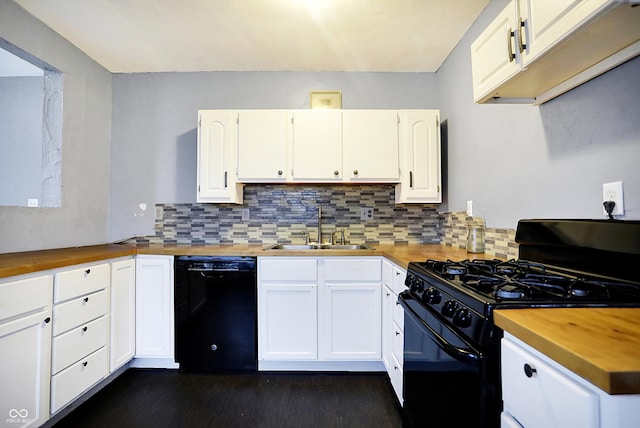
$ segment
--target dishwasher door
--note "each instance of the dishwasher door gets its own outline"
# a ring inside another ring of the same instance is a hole
[[[257,302],[256,259],[252,257],[229,257],[181,256],[175,258],[175,345],[176,359],[181,369],[211,371],[257,371]]]

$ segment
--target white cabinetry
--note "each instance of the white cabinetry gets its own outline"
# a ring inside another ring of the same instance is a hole
[[[380,368],[381,350],[381,259],[376,257],[258,257],[258,324],[259,370],[375,370]]]
[[[439,114],[439,110],[402,110],[400,114],[400,148],[401,182],[395,188],[396,203],[442,203],[441,180],[441,150]]]
[[[343,164],[345,181],[356,182],[399,182],[398,112],[394,110],[342,110],[343,132]]]
[[[199,110],[198,115],[198,122],[197,201],[202,202],[234,203],[242,204],[243,199],[242,184],[238,183],[236,178],[237,160],[237,112],[221,110]]]
[[[597,428],[629,428],[637,426],[638,408],[640,404],[640,395],[609,395],[554,361],[506,332],[502,341],[501,356],[501,368],[504,411],[502,418],[502,427],[521,426],[527,428]]]
[[[111,324],[110,361],[110,372],[114,371],[132,359],[135,353],[135,260],[131,259],[111,263],[111,315],[110,320]]]
[[[174,301],[173,256],[155,256],[137,255],[136,262],[136,356],[131,365],[137,367],[178,368],[174,354]]]
[[[241,110],[238,114],[238,181],[243,182],[285,182],[288,176],[287,148],[288,144],[287,137],[289,115],[286,110]]]
[[[293,172],[292,177],[294,181],[323,182],[333,182],[342,180],[342,110],[323,109],[317,110],[295,110],[292,114]]]
[[[386,260],[383,260],[382,270],[383,274],[383,320],[382,329],[383,351],[383,359],[395,393],[398,400],[401,406],[403,402],[402,387],[403,371],[402,371],[404,343],[404,313],[398,302],[398,294],[405,289],[404,281],[406,277],[406,270],[405,270]]]
[[[318,321],[320,358],[326,360],[381,360],[381,262],[379,258],[344,258],[327,258],[321,261],[323,265],[323,281],[319,291],[319,314]]]
[[[51,308],[53,284],[52,277],[47,275],[0,283],[0,415],[3,426],[40,426],[48,419],[49,411],[50,358],[51,346]]]
[[[89,265],[56,273],[54,280],[53,335],[51,357],[51,414],[56,413],[85,391],[102,379],[108,374],[109,360],[108,346],[109,340],[109,304],[110,264]]]
[[[317,269],[317,260],[312,258],[275,258],[258,258],[258,283],[259,301],[258,305],[259,359],[264,360],[317,360],[317,284],[318,280]]]
[[[592,0],[586,1],[564,0],[552,1],[512,0],[471,45],[474,97],[475,101],[481,103],[509,99],[540,104],[581,84],[640,54],[640,11],[626,2],[611,0]]]

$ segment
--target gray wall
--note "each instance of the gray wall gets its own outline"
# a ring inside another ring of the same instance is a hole
[[[624,181],[625,219],[640,219],[640,79],[640,58],[635,59],[539,107],[520,105],[475,105],[472,98],[470,44],[505,5],[506,1],[493,0],[438,71],[439,107],[446,126],[448,160],[445,174],[446,210],[461,211],[466,209],[466,200],[474,200],[474,215],[483,216],[490,227],[515,228],[518,219],[535,217],[578,218],[605,218],[602,212],[602,183]]]
[[[0,207],[0,253],[104,243],[108,238],[109,175],[111,112],[111,74],[57,34],[27,13],[13,1],[0,0],[0,37],[58,69],[64,74],[62,149],[62,207],[55,208]]]
[[[42,164],[42,131],[43,109],[43,77],[0,77],[0,154],[0,205],[17,206],[26,206],[28,198],[41,198]]]
[[[157,203],[190,203],[196,201],[196,126],[198,109],[308,108],[310,90],[341,90],[343,108],[437,108],[435,73],[318,73],[268,72],[204,72],[192,73],[119,74],[113,76],[113,110],[110,240],[154,234],[153,205]],[[140,209],[140,203],[148,205],[146,212]]]

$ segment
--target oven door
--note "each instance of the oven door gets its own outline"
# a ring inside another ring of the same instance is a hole
[[[483,352],[456,333],[438,314],[433,313],[406,290],[398,296],[405,313],[403,381],[404,415],[408,426],[421,427],[429,426],[436,427],[499,427],[500,402],[499,363],[497,355],[491,351]]]

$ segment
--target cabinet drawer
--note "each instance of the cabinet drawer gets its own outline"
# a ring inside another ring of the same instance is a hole
[[[65,406],[79,395],[106,376],[108,372],[108,355],[107,348],[104,347],[57,374],[52,377],[51,382],[51,413],[53,414]]]
[[[406,273],[407,272],[403,270],[395,267],[394,266],[392,276],[392,288],[395,294],[399,294],[407,288],[405,285]]]
[[[53,283],[51,275],[38,277],[4,283],[0,285],[0,321],[9,318],[25,313],[33,311],[50,305],[52,295]]]
[[[107,313],[108,307],[108,296],[107,289],[99,292],[75,299],[71,301],[53,306],[53,335],[56,336],[75,327],[82,325]]]
[[[398,326],[394,321],[393,325],[392,340],[392,352],[399,363],[402,364],[403,362],[404,338],[402,330]]]
[[[394,301],[392,311],[392,317],[394,322],[400,330],[402,333],[404,330],[404,311],[402,307],[397,300],[397,297],[394,297]]]
[[[400,405],[403,405],[403,393],[402,395],[403,387],[403,372],[402,365],[395,357],[395,355],[392,355],[389,371],[389,375],[391,382],[393,388]]]
[[[504,410],[514,416],[523,426],[568,427],[594,428],[598,426],[599,414],[598,396],[559,371],[543,360],[532,354],[511,340],[503,339],[501,349]],[[525,366],[535,370],[535,372],[525,373]]]
[[[328,259],[324,261],[325,271],[325,279],[329,281],[341,281],[345,280],[366,281],[382,281],[382,273],[381,260],[378,258],[362,259],[342,258],[340,259]]]
[[[314,282],[317,281],[317,260],[313,259],[272,258],[266,259],[259,259],[259,266],[258,273],[260,281],[310,281]]]
[[[59,302],[90,293],[108,287],[110,279],[110,268],[109,264],[99,264],[81,268],[60,272],[55,275],[54,299],[54,303]]]
[[[52,342],[52,374],[55,374],[107,344],[108,332],[108,318],[105,316],[71,330],[54,338]]]

